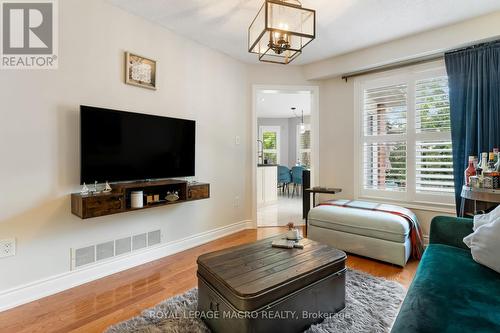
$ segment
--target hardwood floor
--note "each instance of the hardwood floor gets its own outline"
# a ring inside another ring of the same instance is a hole
[[[196,259],[200,254],[250,242],[283,232],[284,228],[272,227],[253,230],[245,230],[189,250],[106,277],[4,312],[0,312],[0,332],[101,332],[111,325],[139,314],[142,310],[152,306],[174,295],[181,293],[197,285],[196,270]],[[418,262],[412,261],[404,268],[355,256],[349,254],[347,264],[351,268],[396,281],[408,287],[414,276]]]

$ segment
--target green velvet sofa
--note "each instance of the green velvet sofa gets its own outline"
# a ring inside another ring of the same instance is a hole
[[[395,333],[418,332],[500,332],[500,274],[475,262],[472,257],[470,251],[463,242],[463,238],[472,232],[473,220],[467,219],[439,216],[434,218],[431,223],[429,246],[426,249],[391,332]]]

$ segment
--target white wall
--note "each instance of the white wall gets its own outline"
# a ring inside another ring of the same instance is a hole
[[[60,0],[60,40],[59,69],[51,71],[2,71],[0,75],[0,182],[4,188],[0,192],[0,239],[13,237],[17,238],[17,256],[0,259],[0,293],[8,289],[69,271],[71,248],[160,228],[167,242],[249,219],[251,209],[250,188],[247,183],[247,166],[251,162],[246,65],[186,39],[114,7],[102,0]],[[85,104],[138,112],[193,119],[197,121],[196,178],[211,183],[211,199],[148,210],[86,220],[71,215],[69,193],[79,191],[79,104]],[[123,51],[131,51],[158,60],[158,92],[123,84]],[[234,205],[234,196],[240,196],[239,208]],[[235,145],[235,135],[241,136],[241,145]]]
[[[500,11],[461,22],[451,25],[417,34],[371,47],[348,53],[303,66],[305,78],[309,80],[315,80],[335,77],[346,73],[414,58],[442,52],[480,41],[492,39],[500,37]]]

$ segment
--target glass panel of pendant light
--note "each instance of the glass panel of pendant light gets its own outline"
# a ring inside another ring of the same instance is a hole
[[[289,32],[289,34],[293,35],[306,37],[308,40],[314,38],[315,32],[315,11],[308,9],[302,8],[300,2],[287,0],[288,1],[275,1],[267,0],[267,28],[278,31]]]
[[[256,53],[260,53],[259,51],[263,49],[263,47],[267,47],[266,37],[263,40],[262,36],[266,30],[266,8],[264,3],[261,7],[258,13],[249,28],[248,37],[248,44],[249,52]],[[258,41],[258,43],[255,42]]]

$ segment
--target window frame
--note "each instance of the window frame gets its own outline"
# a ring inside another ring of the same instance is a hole
[[[276,164],[280,165],[280,151],[281,147],[280,142],[281,132],[281,128],[280,126],[276,126],[262,125],[263,126],[259,126],[259,140],[261,140],[262,144],[262,148],[263,160],[264,158],[264,154],[267,153],[276,153]],[[264,131],[265,132],[276,132],[276,149],[264,149],[263,136]]]
[[[417,81],[434,77],[447,76],[443,60],[422,65],[410,66],[400,69],[387,71],[358,77],[354,80],[355,134],[354,142],[355,160],[355,177],[354,181],[355,187],[355,198],[402,203],[408,206],[441,208],[440,211],[451,212],[454,205],[454,194],[420,193],[416,192],[416,156],[417,142],[422,141],[447,140],[451,141],[451,133],[434,132],[416,133],[415,85]],[[364,103],[364,90],[392,85],[407,84],[407,111],[406,134],[391,134],[379,136],[365,136],[363,129]],[[370,189],[364,189],[364,159],[363,152],[365,143],[378,142],[389,142],[400,141],[406,142],[407,158],[406,191],[398,191]]]
[[[309,153],[309,159],[311,163],[312,146],[311,143],[311,124],[304,124],[305,130],[309,130],[310,139],[310,148],[306,149],[302,149],[300,146],[300,134],[301,136],[300,129],[300,125],[302,124],[297,124],[296,129],[296,157],[295,162],[296,164],[299,159],[301,159],[301,154],[304,153]]]

